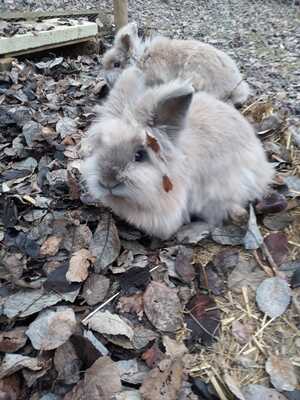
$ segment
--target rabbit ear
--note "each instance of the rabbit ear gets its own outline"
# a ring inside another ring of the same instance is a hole
[[[122,28],[120,30],[117,34],[115,40],[115,45],[117,46],[126,52],[127,52],[134,47],[134,43],[138,38],[138,33],[137,24],[134,22],[128,24]]]
[[[145,90],[145,83],[144,76],[141,70],[134,66],[131,66],[124,70],[109,93],[107,98],[105,102],[100,106],[99,105],[95,107],[95,111],[98,119],[107,116],[113,116],[119,119],[123,114],[125,108],[134,108],[137,100]]]
[[[122,35],[122,36],[120,41],[122,45],[125,50],[125,51],[129,51],[132,45],[132,43],[131,38],[129,34],[126,34]]]
[[[173,82],[163,85],[149,91],[144,97],[142,103],[143,110],[141,110],[148,126],[157,128],[163,131],[172,139],[176,139],[181,129],[184,127],[187,113],[191,103],[194,91],[193,87],[187,82],[173,81]]]

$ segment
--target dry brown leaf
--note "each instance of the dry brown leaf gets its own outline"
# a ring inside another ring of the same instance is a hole
[[[0,335],[0,351],[3,352],[15,352],[21,348],[26,344],[27,338],[25,334],[27,327],[21,327],[21,326],[13,329],[13,330],[1,332]]]
[[[282,232],[273,232],[266,236],[264,240],[265,244],[270,252],[275,263],[279,266],[284,262],[287,260],[289,251],[288,243],[288,239],[286,234]]]
[[[98,273],[113,263],[115,259],[119,256],[121,245],[119,237],[117,228],[114,221],[109,213],[101,214],[101,219],[95,231],[89,248],[92,255],[96,257],[96,261],[94,267],[96,272]]]
[[[182,321],[182,311],[181,306],[176,289],[170,289],[165,284],[153,281],[148,286],[144,294],[144,310],[147,317],[154,326],[158,329],[165,332],[174,332],[181,327]]]
[[[71,200],[76,200],[80,199],[81,190],[79,182],[78,182],[73,174],[69,171],[68,172],[68,181],[67,181],[69,189],[69,195]]]
[[[15,374],[4,378],[0,380],[0,399],[3,400],[17,400],[21,398],[21,383],[19,375]]]
[[[40,255],[43,256],[55,256],[59,250],[63,237],[51,236],[46,239],[46,240],[42,245],[40,249]]]
[[[123,321],[117,314],[113,314],[107,310],[105,312],[99,311],[89,318],[85,324],[87,324],[89,328],[98,332],[105,335],[112,335],[123,336],[127,338],[131,341],[133,338],[134,332],[130,325]]]
[[[156,367],[161,360],[165,357],[164,353],[160,350],[157,343],[155,342],[152,346],[143,353],[141,358],[145,361],[146,365],[150,368],[152,368]]]
[[[289,359],[284,356],[279,356],[271,355],[268,359],[266,363],[266,371],[270,376],[272,384],[277,390],[282,391],[292,391],[296,389],[297,385],[297,375],[292,363]]]
[[[76,320],[74,311],[70,307],[60,306],[55,309],[48,309],[44,311],[30,324],[26,334],[30,339],[34,348],[38,350],[50,350],[55,349],[65,343],[74,332],[76,327]]]
[[[79,289],[75,288],[67,293],[57,293],[53,291],[51,293],[47,292],[43,289],[31,290],[22,290],[15,293],[7,297],[5,301],[3,310],[5,315],[9,318],[13,318],[18,315],[18,317],[25,317],[34,314],[63,300],[71,302],[74,302],[78,294]]]
[[[143,400],[178,400],[178,394],[180,390],[182,381],[182,375],[183,371],[182,364],[180,360],[175,360],[174,362],[163,370],[157,367],[149,372],[144,381],[140,389]]]
[[[105,298],[109,289],[110,285],[110,280],[106,277],[102,275],[96,274],[90,274],[88,278],[84,284],[82,295],[86,301],[89,305],[94,305],[103,301]]]
[[[43,362],[37,358],[32,357],[24,356],[20,354],[5,354],[0,367],[0,379],[6,376],[13,374],[18,371],[25,367],[35,371],[41,370],[43,367]]]
[[[70,385],[76,383],[80,380],[80,373],[81,361],[77,355],[73,345],[70,341],[68,341],[56,349],[53,361],[56,370],[58,374],[57,379],[65,384]]]
[[[164,190],[167,192],[171,191],[173,189],[173,185],[170,179],[167,175],[164,175],[163,178],[162,182]]]
[[[80,381],[64,398],[64,400],[90,400],[94,399],[105,400],[111,400],[114,395],[122,390],[119,370],[117,366],[109,357],[105,356],[98,359],[86,372],[83,380]]]
[[[195,267],[192,263],[193,253],[192,249],[187,248],[183,247],[180,247],[175,261],[175,271],[184,282],[188,283],[192,282],[196,275]]]
[[[88,272],[90,265],[91,262],[95,261],[95,257],[92,256],[89,250],[85,249],[81,249],[73,254],[70,260],[69,268],[67,273],[66,274],[66,279],[70,282],[82,282],[87,279],[88,275]]]
[[[213,297],[208,296],[201,293],[198,293],[191,299],[187,305],[187,310],[189,311],[186,318],[187,326],[190,331],[190,336],[189,341],[192,343],[200,340],[204,344],[210,344],[219,335],[220,327],[220,311],[217,307]]]
[[[158,333],[146,328],[142,325],[138,325],[134,327],[134,331],[133,344],[135,348],[135,349],[140,350],[144,349],[149,343],[158,338]]]
[[[160,149],[160,146],[157,140],[154,136],[152,136],[147,133],[146,135],[147,137],[147,146],[151,148],[155,153],[159,153]]]
[[[140,320],[143,316],[144,307],[143,304],[143,294],[141,293],[136,293],[130,296],[124,296],[120,297],[117,307],[121,312],[126,313],[135,313],[138,317]]]
[[[173,359],[179,358],[183,356],[183,355],[189,351],[183,342],[179,342],[170,338],[170,337],[165,335],[164,337],[163,335],[163,343],[165,347],[166,353],[166,355]]]

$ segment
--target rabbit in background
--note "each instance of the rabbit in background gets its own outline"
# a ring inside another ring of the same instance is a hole
[[[213,226],[219,224],[238,208],[245,207],[247,203],[261,197],[264,193],[273,176],[273,169],[267,161],[262,145],[247,120],[234,108],[203,92],[196,93],[189,83],[177,80],[151,88],[147,88],[143,73],[134,66],[123,72],[110,94],[106,103],[98,109],[98,119],[91,127],[85,139],[86,158],[83,163],[82,173],[91,195],[113,210],[115,214],[149,234],[164,239],[168,238],[178,230],[182,224],[189,222],[191,215],[199,215]]]
[[[246,102],[250,94],[249,86],[243,79],[235,62],[230,56],[214,47],[196,40],[178,40],[159,36],[143,40],[138,37],[137,23],[132,22],[123,27],[117,34],[114,41],[113,47],[104,54],[103,61],[105,76],[109,86],[113,86],[123,70],[130,65],[137,65],[145,74],[146,84],[151,85],[165,83],[178,78],[185,80],[190,80],[195,91],[206,91],[221,100],[230,102],[238,106]]]

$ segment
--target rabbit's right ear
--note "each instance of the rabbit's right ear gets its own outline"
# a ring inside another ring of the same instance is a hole
[[[165,133],[173,140],[176,139],[180,131],[185,125],[186,118],[192,99],[194,91],[193,87],[187,82],[174,81],[167,84],[161,85],[154,89],[148,91],[145,95],[141,103],[140,112],[144,121],[148,126],[156,128]]]
[[[117,34],[114,42],[117,47],[121,48],[124,52],[129,52],[129,50],[133,49],[135,43],[138,38],[138,30],[136,22],[132,22],[121,28]]]

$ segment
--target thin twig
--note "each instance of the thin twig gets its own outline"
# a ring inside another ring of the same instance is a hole
[[[208,279],[206,271],[206,269],[201,263],[202,274],[203,272],[204,284],[206,289],[209,289]]]
[[[119,291],[102,304],[99,306],[87,316],[81,321],[84,324],[96,313],[104,307],[120,294],[121,292]]]
[[[251,318],[252,315],[249,303],[247,288],[248,287],[243,286],[242,289],[242,293],[246,308],[247,312],[249,318]]]
[[[261,98],[259,98],[255,101],[246,107],[242,112],[243,115],[245,115],[245,113],[249,111],[253,106],[254,105],[258,103],[262,100],[263,100],[262,96]]]
[[[288,243],[296,247],[299,247],[300,249],[300,243],[297,243],[293,241],[288,241]]]
[[[278,270],[278,267],[273,258],[269,250],[264,242],[261,244],[261,248],[269,263],[269,264],[273,271],[275,275],[279,275],[280,277],[280,274]]]
[[[223,390],[220,385],[215,376],[211,373],[208,374],[211,383],[214,388],[219,396],[221,400],[228,400],[227,396],[224,394]]]
[[[272,277],[275,275],[272,272],[271,268],[268,267],[264,265],[258,255],[257,250],[253,250],[253,255],[255,259],[258,264],[262,269],[268,276]]]

